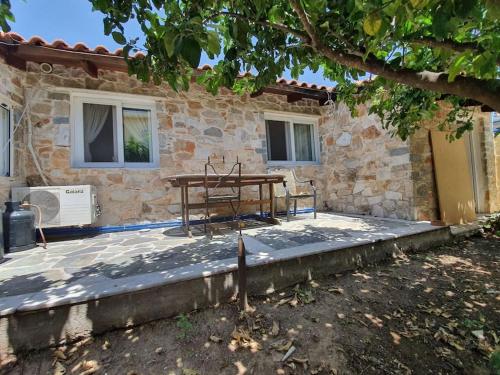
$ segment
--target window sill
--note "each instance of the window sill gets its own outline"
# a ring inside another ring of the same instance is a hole
[[[136,165],[99,165],[93,164],[87,165],[89,164],[72,165],[72,169],[112,169],[137,170],[143,169],[150,170],[158,169],[160,168],[159,164],[155,163],[154,164],[150,164],[144,165],[146,164]]]
[[[268,161],[267,164],[268,167],[291,167],[310,166],[319,166],[322,164],[318,161]]]

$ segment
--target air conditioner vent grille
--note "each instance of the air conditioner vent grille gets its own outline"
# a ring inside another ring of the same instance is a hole
[[[26,195],[22,201],[24,202],[26,201],[31,204],[38,206],[40,208],[42,215],[42,225],[58,225],[60,222],[60,196],[59,192],[55,191],[39,190],[35,190]],[[37,223],[39,219],[37,210],[34,210],[36,217]]]

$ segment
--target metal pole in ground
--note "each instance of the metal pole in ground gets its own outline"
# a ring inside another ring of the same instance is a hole
[[[242,235],[240,230],[238,241],[238,282],[239,302],[239,306],[241,311],[246,311],[248,307],[247,287],[246,270],[246,254],[245,247]]]

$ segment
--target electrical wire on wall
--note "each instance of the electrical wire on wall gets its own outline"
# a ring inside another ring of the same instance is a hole
[[[37,156],[33,146],[32,136],[33,134],[33,127],[30,114],[29,113],[27,117],[28,129],[28,148],[31,154],[36,168],[38,173],[42,179],[43,183],[47,186],[49,186],[48,180],[44,174]],[[31,97],[30,99],[27,93],[25,96],[26,100],[26,106],[31,110]],[[37,95],[33,95],[33,98],[37,97],[39,91],[34,92]]]

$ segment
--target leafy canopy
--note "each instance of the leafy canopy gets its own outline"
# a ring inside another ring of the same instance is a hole
[[[470,109],[463,107],[467,98],[500,111],[500,86],[498,65],[500,61],[500,0],[227,0],[90,0],[94,8],[104,14],[104,32],[111,35],[117,43],[122,44],[127,55],[132,51],[146,51],[145,58],[128,59],[130,73],[145,81],[166,81],[175,89],[188,89],[193,74],[211,92],[215,94],[220,87],[227,87],[239,93],[257,90],[273,83],[288,68],[295,79],[306,69],[321,70],[326,78],[337,82],[337,100],[344,100],[353,112],[358,102],[372,100],[371,111],[380,115],[385,126],[404,139],[414,132],[420,120],[432,117],[438,108],[437,99],[449,102],[451,109],[441,127],[453,126],[455,136],[459,136],[472,126]],[[140,38],[126,39],[124,27],[132,18],[138,22],[144,35]],[[203,72],[196,71],[203,51],[210,58],[219,58],[212,70]],[[354,82],[368,73],[372,73],[371,80],[360,89]],[[239,72],[252,72],[252,77],[237,78]]]

